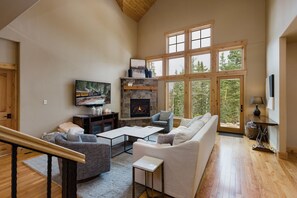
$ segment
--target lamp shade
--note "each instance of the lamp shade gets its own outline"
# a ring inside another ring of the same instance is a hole
[[[250,100],[250,104],[255,104],[259,105],[260,104],[264,104],[262,97],[258,96],[252,96]]]

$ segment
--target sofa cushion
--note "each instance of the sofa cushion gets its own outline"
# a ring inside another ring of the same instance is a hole
[[[187,125],[186,127],[190,127],[195,121],[201,119],[202,117],[202,115],[198,116],[197,116],[191,119],[191,120]]]
[[[175,128],[168,133],[169,134],[176,134],[180,132],[192,132],[192,130],[184,126],[180,126],[176,128]]]
[[[162,121],[167,121],[169,118],[171,114],[170,110],[169,112],[165,111],[162,111],[160,112],[160,116],[159,120]]]
[[[188,127],[190,122],[192,121],[192,119],[182,118],[180,124],[180,126],[183,126]]]
[[[196,120],[196,121],[192,123],[194,124],[192,124],[187,128],[193,131],[199,132],[198,131],[205,125],[204,121],[200,120]]]
[[[173,143],[173,141],[175,134],[159,134],[157,138],[157,143],[160,144],[164,144],[169,143],[171,146]]]
[[[166,126],[167,125],[167,121],[154,121],[154,124],[162,125]]]
[[[201,120],[205,123],[208,122],[211,117],[211,114],[209,113],[205,113],[207,114],[204,114],[200,120]]]
[[[173,145],[177,145],[181,143],[185,142],[189,140],[195,135],[199,132],[200,129],[204,126],[204,122],[200,120],[197,120],[191,124],[188,128],[183,126],[178,127],[180,131],[175,134],[173,142]]]
[[[76,142],[82,142],[80,135],[67,134],[67,141]]]

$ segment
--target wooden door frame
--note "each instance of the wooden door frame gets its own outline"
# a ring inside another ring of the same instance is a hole
[[[244,82],[245,76],[243,75],[231,75],[229,76],[218,76],[217,79],[217,101],[217,110],[219,119],[218,126],[218,131],[222,131],[223,132],[227,131],[233,133],[238,133],[243,134],[244,132],[244,93]],[[239,79],[240,81],[240,93],[241,91],[240,98],[240,102],[242,107],[242,111],[240,113],[240,127],[239,129],[235,128],[223,127],[220,126],[220,80],[222,79]]]
[[[12,114],[12,129],[17,130],[19,130],[19,91],[19,85],[18,87],[19,78],[18,69],[16,64],[4,63],[0,63],[0,69],[4,70],[8,70],[12,71],[12,85],[13,89],[12,96],[12,110],[11,108]]]

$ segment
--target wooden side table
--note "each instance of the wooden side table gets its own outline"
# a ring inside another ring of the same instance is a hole
[[[266,147],[263,142],[263,138],[267,138],[268,141],[267,135],[268,137],[268,126],[277,126],[278,124],[274,121],[265,116],[259,116],[249,115],[249,119],[255,124],[256,124],[259,131],[256,139],[257,143],[258,144],[253,145],[253,150],[256,150],[270,152],[274,153],[274,151],[270,148]]]
[[[151,173],[152,177],[152,184],[151,188],[152,192],[152,197],[154,197],[153,180],[153,175],[155,171],[159,168],[161,168],[162,176],[161,174],[162,180],[162,197],[164,197],[164,161],[161,159],[156,158],[147,156],[143,156],[142,158],[133,163],[133,172],[132,170],[133,178],[133,198],[135,197],[135,168],[145,171],[145,187],[147,187],[147,179],[146,177],[147,173]]]

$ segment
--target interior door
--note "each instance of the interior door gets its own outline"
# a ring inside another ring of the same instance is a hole
[[[218,102],[219,122],[218,131],[235,133],[239,133],[243,134],[244,130],[244,121],[243,116],[244,118],[243,99],[243,76],[230,76],[226,77],[218,77]]]
[[[15,94],[13,79],[14,81],[14,71],[12,70],[8,70],[0,69],[0,125],[4,126],[9,128],[16,129],[16,125],[14,121],[13,120],[13,112],[15,108],[15,99],[14,92]],[[1,142],[0,143],[0,156],[4,154],[6,154],[10,152],[10,146]]]

